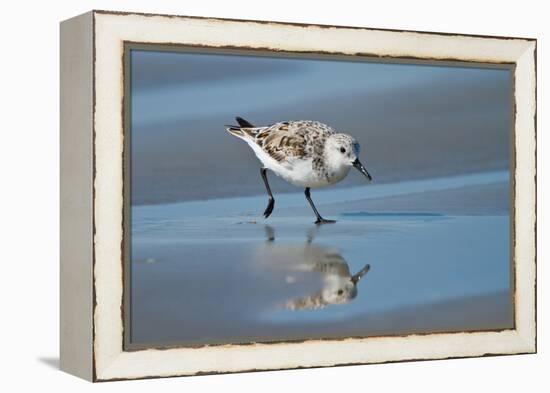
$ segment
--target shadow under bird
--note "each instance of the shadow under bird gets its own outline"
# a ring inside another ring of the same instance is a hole
[[[275,202],[267,177],[268,169],[288,182],[296,186],[305,188],[305,196],[316,216],[315,224],[332,223],[336,221],[325,219],[320,215],[311,198],[310,189],[328,186],[343,180],[347,175],[351,167],[357,168],[369,181],[373,179],[358,158],[360,150],[359,144],[352,136],[342,133],[338,133],[328,125],[316,121],[304,120],[279,122],[272,125],[257,127],[240,117],[235,117],[239,126],[226,126],[227,131],[233,135],[247,142],[263,165],[260,172],[269,197],[268,205],[264,212],[264,217],[268,218],[273,211]]]

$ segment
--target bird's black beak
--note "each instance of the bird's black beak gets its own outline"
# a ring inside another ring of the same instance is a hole
[[[368,264],[361,269],[361,270],[351,277],[351,281],[352,281],[355,286],[360,280],[370,269],[370,265]]]
[[[353,166],[357,169],[364,175],[366,176],[369,181],[373,180],[371,176],[366,169],[359,160],[358,158],[353,162]]]

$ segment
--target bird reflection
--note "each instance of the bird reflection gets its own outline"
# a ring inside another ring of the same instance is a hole
[[[317,231],[308,233],[306,243],[302,245],[292,245],[276,244],[275,239],[275,233],[272,227],[266,226],[267,245],[264,256],[277,268],[286,270],[286,284],[299,284],[295,274],[312,273],[321,276],[321,288],[317,288],[309,295],[288,300],[285,304],[285,308],[292,310],[315,310],[322,309],[330,305],[346,304],[356,298],[358,291],[357,287],[359,282],[370,270],[371,265],[367,264],[355,274],[351,274],[348,264],[336,249],[318,245],[312,244]]]

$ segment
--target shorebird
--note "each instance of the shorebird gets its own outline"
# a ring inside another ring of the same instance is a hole
[[[279,122],[268,126],[257,127],[240,117],[236,117],[238,126],[226,125],[227,132],[245,141],[252,149],[263,165],[260,171],[269,199],[268,204],[263,214],[266,219],[270,216],[274,208],[275,201],[267,177],[268,169],[293,185],[305,188],[305,196],[316,216],[315,224],[332,223],[336,221],[325,219],[320,215],[311,198],[310,189],[322,187],[334,184],[344,179],[347,175],[351,167],[356,167],[369,181],[373,179],[358,158],[360,147],[358,142],[350,135],[337,132],[329,126],[320,122],[307,120]]]

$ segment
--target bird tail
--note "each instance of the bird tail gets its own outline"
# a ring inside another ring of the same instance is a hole
[[[235,118],[241,128],[255,128],[255,126],[246,120],[241,117],[236,116],[238,117]]]
[[[235,118],[239,126],[229,125],[225,126],[227,131],[231,134],[237,137],[243,138],[246,137],[247,133],[243,131],[243,128],[254,128],[255,126],[246,120],[240,117]]]

